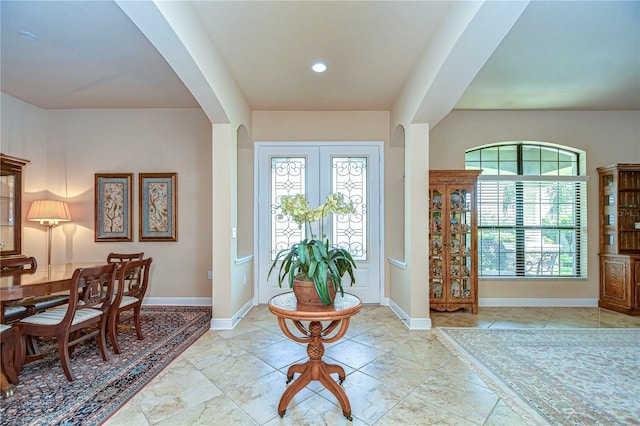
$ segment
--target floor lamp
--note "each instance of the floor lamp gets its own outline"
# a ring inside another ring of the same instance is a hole
[[[27,217],[28,220],[33,221],[39,221],[41,225],[48,227],[48,243],[47,258],[48,272],[51,273],[51,258],[52,236],[52,230],[59,222],[72,220],[71,219],[70,211],[66,202],[57,200],[35,200],[31,205]]]

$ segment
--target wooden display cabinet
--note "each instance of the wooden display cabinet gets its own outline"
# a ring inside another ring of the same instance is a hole
[[[429,174],[429,219],[430,223],[429,248],[430,309],[442,311],[453,311],[465,308],[471,308],[472,313],[476,314],[478,309],[477,279],[477,244],[476,193],[477,177],[482,172],[467,170],[431,170]]]
[[[600,287],[599,306],[604,308],[631,315],[640,315],[640,164],[617,164],[598,168],[599,178],[599,226]]]
[[[22,201],[22,177],[23,169],[30,161],[2,154],[0,154],[0,258],[23,256],[21,253],[22,215],[21,207]]]

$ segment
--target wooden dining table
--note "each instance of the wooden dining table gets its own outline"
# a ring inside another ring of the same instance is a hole
[[[41,296],[66,291],[70,289],[71,281],[74,271],[79,268],[85,268],[104,265],[105,261],[92,262],[53,264],[50,268],[39,268],[34,272],[27,270],[20,272],[10,272],[0,273],[0,303],[17,300],[25,298]]]

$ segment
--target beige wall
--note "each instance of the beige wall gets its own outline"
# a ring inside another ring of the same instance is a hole
[[[54,229],[52,262],[56,263],[101,260],[111,251],[141,251],[154,258],[151,284],[148,297],[173,298],[193,298],[195,302],[206,303],[211,297],[211,281],[207,279],[207,271],[211,269],[211,204],[211,125],[200,109],[55,110],[44,111],[2,93],[2,152],[31,160],[25,172],[23,212],[23,252],[35,256],[41,265],[46,264],[46,234],[39,224],[24,221],[31,200],[42,197],[62,198],[68,201],[73,221]],[[138,242],[137,174],[141,172],[178,172],[178,242]],[[134,243],[94,242],[94,173],[129,172],[134,173],[133,231]]]
[[[414,321],[421,321],[429,317],[429,295],[427,262],[428,256],[428,222],[425,212],[428,212],[428,192],[429,142],[429,128],[427,124],[410,124],[405,131],[405,139],[404,166],[405,184],[404,225],[405,269],[400,269],[395,265],[391,265],[391,301]],[[412,323],[407,325],[413,328],[427,326],[427,324]]]
[[[588,188],[587,226],[588,238],[588,279],[538,280],[481,280],[479,286],[479,298],[579,298],[594,299],[598,297],[598,190],[597,167],[615,163],[640,163],[640,112],[537,112],[525,111],[487,112],[457,111],[450,114],[432,129],[430,136],[430,169],[451,169],[464,168],[464,154],[466,149],[490,143],[506,141],[545,141],[577,148],[586,152],[586,172],[589,177]]]
[[[389,113],[385,111],[357,112],[322,111],[318,112],[304,111],[254,111],[252,121],[253,141],[384,141],[388,147],[389,131]]]

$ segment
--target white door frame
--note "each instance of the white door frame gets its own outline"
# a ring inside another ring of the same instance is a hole
[[[260,196],[259,191],[260,167],[259,160],[261,147],[278,148],[278,147],[289,148],[311,146],[329,147],[362,146],[373,147],[377,149],[378,153],[379,165],[378,182],[371,182],[372,187],[378,187],[379,197],[378,213],[379,217],[378,230],[379,239],[378,264],[379,287],[378,292],[378,299],[380,304],[384,304],[384,284],[385,280],[384,267],[384,148],[384,143],[381,141],[346,141],[342,142],[330,141],[310,141],[296,142],[256,142],[254,146],[254,219],[254,267],[253,271],[254,279],[254,291],[253,302],[255,305],[259,304],[259,274],[260,266],[259,246],[258,239],[260,234],[259,221],[259,212]],[[371,228],[371,232],[377,231]]]

